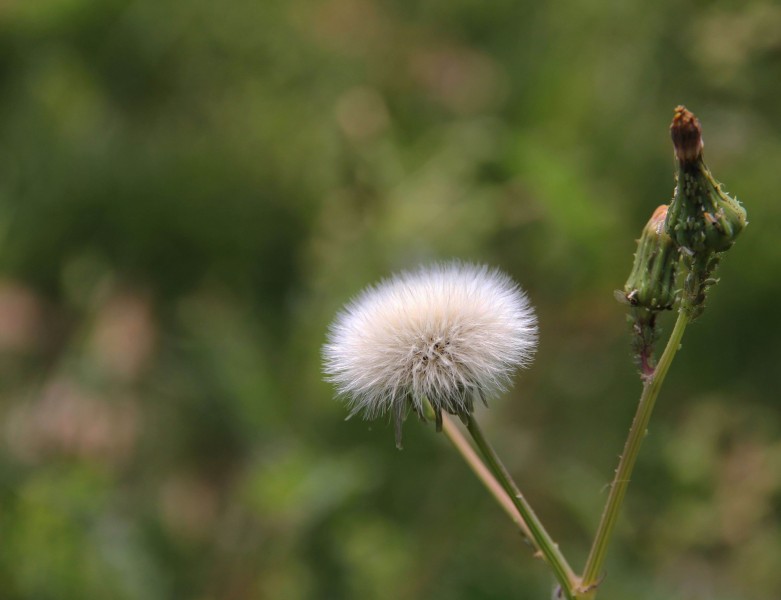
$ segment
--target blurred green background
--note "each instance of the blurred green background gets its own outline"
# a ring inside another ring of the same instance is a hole
[[[640,390],[629,354],[624,308],[612,299],[629,272],[635,239],[654,208],[671,197],[674,164],[667,130],[674,106],[683,102],[702,119],[708,166],[747,207],[751,225],[724,261],[706,313],[689,331],[663,391],[609,555],[601,598],[716,600],[781,597],[781,428],[778,409],[781,185],[781,6],[776,2],[509,1],[246,0],[10,0],[0,3],[0,596],[3,600],[310,599],[548,599],[553,580],[442,436],[412,420],[405,428],[405,451],[396,451],[389,423],[351,420],[320,374],[320,347],[336,310],[368,283],[421,262],[454,257],[497,265],[522,283],[539,311],[542,344],[534,365],[480,418],[508,466],[575,566],[583,563]]]

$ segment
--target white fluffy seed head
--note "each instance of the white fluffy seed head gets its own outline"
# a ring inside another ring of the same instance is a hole
[[[536,317],[527,297],[514,281],[497,270],[457,262],[436,265],[398,274],[364,291],[348,304],[331,325],[323,353],[327,377],[347,399],[354,413],[361,412],[370,419],[392,411],[398,418],[410,403],[421,414],[424,395],[430,401],[435,411],[456,414],[471,412],[474,399],[490,398],[507,387],[515,370],[530,363],[537,344]]]

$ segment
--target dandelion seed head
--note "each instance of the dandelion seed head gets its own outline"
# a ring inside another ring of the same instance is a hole
[[[410,402],[417,412],[422,413],[422,397],[428,398],[435,410],[456,414],[471,412],[474,399],[487,400],[507,388],[516,369],[529,365],[536,348],[537,328],[534,312],[525,294],[509,276],[486,267],[455,262],[429,266],[398,274],[364,290],[339,313],[332,324],[323,350],[326,375],[351,407],[351,414],[360,413],[369,419],[391,412],[399,418]]]

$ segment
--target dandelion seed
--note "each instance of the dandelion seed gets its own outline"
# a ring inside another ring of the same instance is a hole
[[[485,401],[507,388],[515,370],[530,363],[537,344],[536,317],[526,295],[512,279],[497,270],[456,262],[436,265],[398,274],[362,292],[336,317],[323,350],[326,378],[334,383],[351,408],[350,416],[361,412],[367,420],[389,413],[395,418],[398,446],[402,421],[410,408],[422,416],[424,399],[428,399],[440,423],[442,411],[457,415],[472,412],[475,399]]]

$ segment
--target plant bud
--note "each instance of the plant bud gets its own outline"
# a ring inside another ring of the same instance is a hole
[[[729,249],[738,235],[746,225],[746,212],[739,202],[722,191],[721,186],[713,177],[703,161],[701,127],[698,119],[682,105],[676,109],[670,130],[678,165],[677,184],[666,222],[666,231],[678,247],[688,254],[722,252]]]
[[[658,311],[671,309],[675,301],[675,283],[679,259],[678,249],[664,229],[668,210],[668,205],[661,205],[655,211],[643,230],[638,246],[632,270],[624,288],[624,299],[633,306]]]

